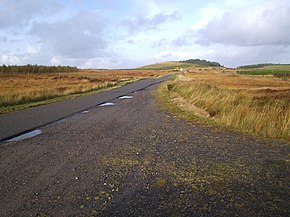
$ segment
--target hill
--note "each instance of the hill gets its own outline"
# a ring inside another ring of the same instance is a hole
[[[140,67],[136,69],[149,70],[171,70],[176,69],[183,68],[200,67],[204,67],[213,66],[217,67],[222,66],[218,63],[205,60],[195,59],[188,59],[190,60],[176,61],[164,62],[152,64]]]
[[[172,70],[178,68],[186,68],[193,67],[196,65],[189,63],[184,63],[177,61],[172,61],[168,62],[165,62],[152,64],[143,66],[136,69],[145,70]]]
[[[221,65],[217,62],[210,61],[198,59],[189,59],[187,60],[181,61],[179,62],[185,63],[189,63],[197,65],[201,67],[210,67],[208,66],[215,67],[220,67]]]

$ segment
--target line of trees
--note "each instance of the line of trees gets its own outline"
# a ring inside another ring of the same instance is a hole
[[[181,61],[180,62],[195,64],[201,66],[206,66],[219,67],[221,66],[220,63],[216,62],[209,61],[201,59],[190,59]]]
[[[7,65],[9,66],[4,65],[0,66],[0,73],[64,73],[73,72],[77,72],[80,70],[76,67],[64,66],[49,66],[37,65],[33,65],[27,64],[29,65],[20,65],[22,66],[16,65]]]

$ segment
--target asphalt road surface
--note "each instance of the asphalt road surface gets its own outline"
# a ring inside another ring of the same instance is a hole
[[[43,133],[35,137],[16,142],[3,142],[0,146],[0,216],[272,216],[289,216],[289,144],[282,141],[267,140],[217,128],[204,126],[182,120],[163,110],[154,97],[154,86],[129,94],[134,98],[110,100],[114,106],[92,107],[86,112],[78,113],[60,121],[38,128]]]
[[[151,85],[159,83],[168,79],[172,75],[167,75],[156,79],[152,78],[145,79],[123,86],[119,88],[97,94],[91,95],[84,97],[80,97],[51,104],[30,109],[22,110],[20,111],[2,115],[0,115],[0,142],[8,139],[15,136],[25,133],[38,127],[46,125],[57,121],[69,116],[85,110],[116,98],[129,93],[143,89]]]

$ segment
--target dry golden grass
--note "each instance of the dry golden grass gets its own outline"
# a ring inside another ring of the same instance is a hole
[[[280,80],[276,78],[268,76],[238,76],[233,73],[225,73],[224,68],[219,71],[212,72],[208,71],[200,71],[190,72],[183,76],[179,76],[173,81],[171,81],[170,88],[163,87],[171,101],[183,111],[187,111],[189,109],[205,118],[208,113],[211,120],[219,124],[232,127],[243,131],[272,138],[281,138],[290,141],[290,82]],[[204,113],[200,112],[200,109],[204,110]],[[194,106],[188,106],[189,103]]]
[[[57,73],[43,74],[30,74],[8,73],[10,74],[0,73],[0,113],[15,110],[14,106],[17,106],[33,102],[39,102],[58,97],[98,90],[104,88],[116,86],[127,81],[148,77],[160,76],[168,73],[168,71],[140,70],[81,70],[80,72],[70,73],[63,73],[55,74]]]

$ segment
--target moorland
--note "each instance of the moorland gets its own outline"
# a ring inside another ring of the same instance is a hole
[[[167,74],[176,74],[171,80],[161,85],[157,91],[157,96],[166,108],[186,118],[205,123],[228,127],[241,131],[270,138],[290,140],[290,64],[261,64],[241,66],[236,68],[229,68],[223,67],[219,63],[196,59],[192,60],[157,63],[134,69],[113,70],[97,69],[79,69],[75,67],[35,67],[29,65],[24,67],[11,66],[9,69],[1,67],[0,74],[0,114],[50,103],[66,99],[95,93],[117,87],[144,78],[161,76]]]

